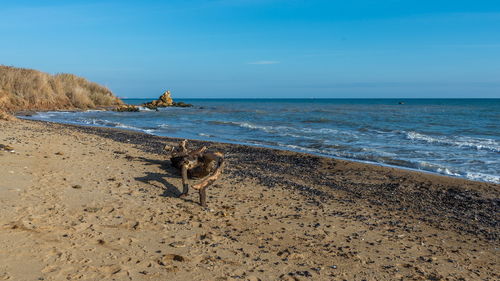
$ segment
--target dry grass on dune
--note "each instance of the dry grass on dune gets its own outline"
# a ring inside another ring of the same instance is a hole
[[[11,121],[16,120],[14,119],[16,118],[11,115],[7,113],[0,109],[0,120]]]
[[[102,106],[110,106],[122,104],[121,100],[114,96],[110,90],[98,84],[72,74],[59,74],[53,75],[35,70],[0,65],[0,110],[12,113],[13,112],[23,110],[45,110],[68,109],[87,109]]]

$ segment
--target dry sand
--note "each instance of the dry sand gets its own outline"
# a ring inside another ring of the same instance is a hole
[[[434,175],[267,149],[215,143],[210,145],[227,153],[227,167],[221,179],[208,189],[208,210],[198,206],[198,194],[193,192],[186,198],[177,198],[182,182],[160,150],[166,142],[172,144],[177,140],[124,131],[27,121],[0,122],[0,144],[11,146],[14,150],[4,147],[0,154],[0,280],[499,280],[499,196],[500,186]]]

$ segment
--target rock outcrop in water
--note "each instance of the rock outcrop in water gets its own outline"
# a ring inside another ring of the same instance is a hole
[[[151,109],[156,109],[159,107],[192,107],[192,105],[191,104],[187,104],[183,102],[174,102],[171,96],[171,94],[169,90],[167,90],[164,94],[159,97],[158,99],[148,103],[143,104],[144,107]]]
[[[122,112],[138,112],[140,111],[138,107],[133,105],[125,104],[124,105],[120,105],[117,107],[113,109],[113,111]]]

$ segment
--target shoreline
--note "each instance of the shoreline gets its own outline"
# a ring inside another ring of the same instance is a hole
[[[421,189],[427,192],[433,191],[436,197],[443,197],[441,193],[445,194],[445,200],[458,194],[457,202],[452,202],[451,206],[464,205],[473,206],[474,202],[460,202],[464,200],[478,198],[477,201],[483,201],[475,192],[479,192],[485,197],[493,200],[489,202],[491,211],[500,205],[500,184],[479,181],[416,170],[374,164],[328,157],[307,153],[248,145],[189,139],[190,144],[199,147],[204,145],[243,158],[248,158],[248,155],[259,155],[252,158],[253,165],[252,169],[262,171],[262,175],[250,170],[244,172],[231,170],[231,165],[240,166],[236,163],[232,163],[230,157],[228,165],[230,173],[242,177],[252,177],[258,180],[263,186],[274,187],[280,181],[274,177],[278,173],[300,174],[303,168],[310,173],[300,176],[298,180],[302,182],[308,181],[314,185],[319,185],[323,187],[320,191],[305,184],[298,184],[290,181],[286,182],[308,194],[319,195],[327,194],[328,188],[342,190],[353,193],[358,198],[363,197],[370,200],[369,196],[375,196],[379,188],[387,194],[393,194],[395,186],[397,187],[406,180],[419,182]],[[35,122],[70,128],[83,133],[92,134],[119,142],[133,144],[142,151],[163,156],[163,147],[165,142],[175,146],[182,138],[165,137],[127,129],[67,124],[46,121],[28,120],[28,122]],[[327,182],[325,174],[332,172],[327,169],[323,171],[315,170],[320,166],[332,167],[342,164],[354,170],[341,172],[351,175],[361,176],[361,172],[370,172],[364,177],[368,180],[370,176],[379,177],[378,173],[386,174],[388,185],[378,180],[370,188],[369,194],[362,194],[367,191],[354,186],[352,182],[348,182],[349,188],[341,186],[341,182]],[[290,160],[288,171],[273,165],[267,165],[266,161],[283,163]],[[387,199],[377,194],[382,203],[374,201],[370,203],[388,205]],[[479,233],[481,228],[471,228],[470,231],[475,234]],[[500,231],[494,234],[493,240],[500,239]],[[466,210],[457,211],[450,209],[446,213],[458,212],[463,214]],[[416,195],[404,193],[399,195],[414,197]],[[405,200],[413,202],[419,198],[410,198]],[[436,183],[439,188],[431,189],[429,188]],[[441,212],[449,206],[440,206]],[[414,188],[418,186],[415,182],[411,182]],[[499,225],[500,221],[496,220],[495,225]],[[434,202],[434,208],[440,204]],[[447,186],[451,190],[444,190]],[[494,217],[493,212],[489,217]],[[427,205],[433,205],[426,201]]]
[[[465,175],[461,176],[433,171],[419,169],[410,167],[400,166],[373,161],[335,156],[320,153],[301,151],[302,150],[283,147],[279,147],[262,144],[254,144],[241,142],[217,141],[198,139],[189,139],[189,140],[202,142],[219,143],[234,145],[241,145],[283,151],[287,151],[296,153],[316,156],[321,157],[346,161],[350,161],[358,163],[398,169],[434,175],[467,180],[477,182],[500,184],[492,181],[482,180],[467,178]],[[135,129],[131,128],[118,128],[95,125],[89,125],[55,122],[57,121],[25,119],[20,118],[24,120],[43,122],[46,122],[65,125],[76,126],[91,127],[122,130],[136,132],[154,136],[177,139],[174,137],[157,135],[152,133],[149,133],[139,128]],[[14,115],[17,117],[30,116],[30,113],[37,113],[35,112],[28,112],[28,116],[25,112],[19,112]],[[70,110],[60,110],[60,112],[73,112]],[[95,110],[108,110],[105,108]],[[79,112],[79,110],[75,110],[75,112]],[[47,111],[39,111],[43,113]]]
[[[185,199],[179,199],[180,177],[169,166],[162,149],[165,144],[174,144],[179,140],[120,129],[72,125],[40,121],[20,120],[15,122],[0,122],[0,143],[14,147],[16,152],[0,152],[0,164],[9,168],[0,172],[3,180],[0,184],[0,248],[7,256],[0,255],[0,278],[29,279],[22,275],[53,280],[83,276],[87,279],[148,280],[292,280],[431,279],[458,278],[493,280],[499,278],[497,261],[500,235],[500,185],[281,150],[241,145],[191,140],[193,146],[205,145],[225,153],[227,162],[221,179],[208,189],[208,211],[197,206],[197,194],[192,193]],[[23,273],[23,265],[27,262],[34,264],[31,271]]]
[[[445,183],[450,185],[469,186],[474,188],[483,187],[478,191],[489,193],[488,188],[500,199],[500,184],[470,180],[465,178],[461,178],[424,171],[408,169],[402,167],[379,165],[376,163],[367,163],[350,159],[344,159],[329,157],[308,153],[256,146],[199,140],[189,139],[190,143],[196,146],[201,146],[205,145],[214,148],[221,148],[232,153],[257,153],[264,158],[260,161],[265,162],[264,155],[268,153],[273,156],[280,155],[285,156],[281,159],[276,159],[283,162],[283,158],[296,160],[301,158],[306,159],[305,163],[290,163],[291,165],[298,164],[302,167],[305,165],[314,165],[313,162],[322,162],[321,164],[326,166],[331,165],[344,164],[360,170],[374,170],[382,172],[390,171],[402,177],[424,178],[427,180]],[[61,124],[77,128],[77,130],[82,131],[87,133],[91,132],[102,137],[108,137],[116,141],[123,141],[123,136],[127,136],[131,139],[134,138],[138,140],[136,144],[143,150],[147,152],[157,153],[159,155],[163,155],[161,142],[172,142],[176,143],[183,138],[176,138],[160,136],[150,134],[126,129],[66,124]],[[156,147],[152,148],[149,142],[158,143]],[[270,172],[283,172],[281,168]],[[256,163],[257,166],[261,165],[265,166],[265,163]],[[145,138],[151,139],[148,142],[144,143]],[[259,168],[264,171],[264,166]],[[468,191],[472,191],[463,188],[459,188]],[[116,134],[111,133],[115,130]]]

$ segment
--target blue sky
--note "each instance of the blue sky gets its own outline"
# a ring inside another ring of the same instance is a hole
[[[280,0],[87,1],[0,1],[0,64],[32,68],[51,73],[67,72],[76,74],[105,85],[121,97],[156,97],[169,88],[176,98],[236,98],[240,97],[313,98],[471,97],[500,98],[500,1],[352,0],[348,1]]]

